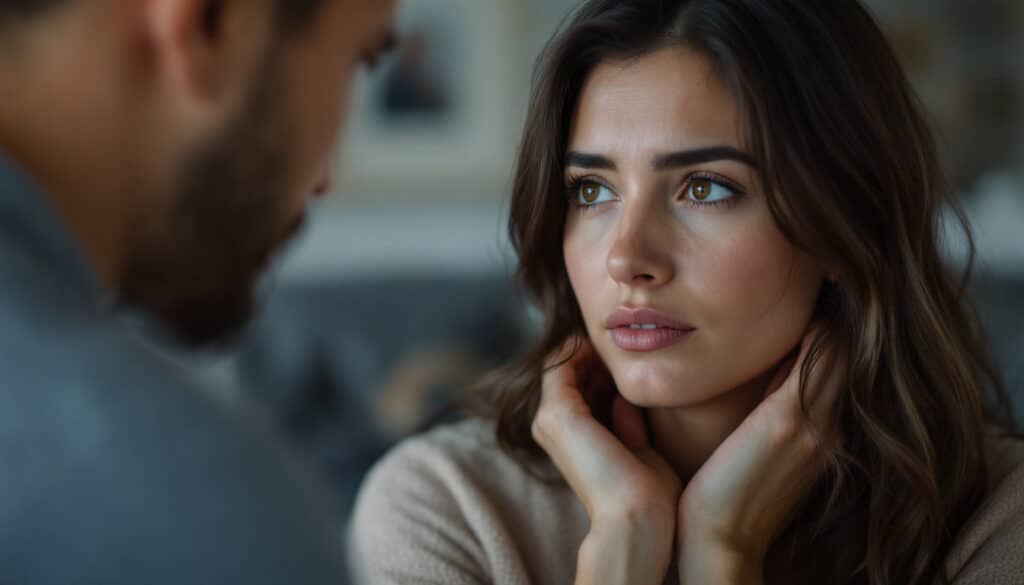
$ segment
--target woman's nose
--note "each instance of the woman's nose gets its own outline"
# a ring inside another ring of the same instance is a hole
[[[657,210],[650,210],[624,214],[619,221],[614,242],[608,256],[607,263],[608,270],[613,279],[622,284],[633,286],[656,287],[670,282],[675,277],[674,256],[668,248],[671,244],[671,239],[665,232],[665,218],[660,216]]]

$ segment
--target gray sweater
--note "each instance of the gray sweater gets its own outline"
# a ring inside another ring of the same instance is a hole
[[[0,584],[27,585],[338,584],[341,579],[339,539],[316,483],[255,420],[222,409],[188,374],[152,351],[118,321],[64,225],[24,175],[0,158],[0,462]]]

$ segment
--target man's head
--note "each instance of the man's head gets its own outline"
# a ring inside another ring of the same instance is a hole
[[[321,189],[342,118],[349,83],[360,66],[372,61],[392,41],[393,0],[0,0],[0,38],[25,36],[14,45],[55,72],[85,70],[99,88],[81,84],[48,107],[80,112],[67,118],[83,136],[58,144],[70,152],[88,143],[96,145],[79,157],[97,157],[91,168],[107,168],[107,172],[80,173],[82,183],[100,184],[113,202],[121,222],[110,226],[116,245],[93,245],[92,256],[117,255],[106,280],[127,304],[150,309],[186,341],[199,343],[216,340],[237,330],[249,317],[257,278],[275,250],[300,226],[310,194]],[[83,194],[52,192],[77,182],[74,176],[50,183],[39,177],[70,222],[87,249],[102,237],[90,236],[89,215],[67,200]],[[48,78],[35,74],[30,81],[57,91],[68,88],[55,73]],[[42,163],[28,170],[47,175]],[[89,119],[88,104],[96,110]]]

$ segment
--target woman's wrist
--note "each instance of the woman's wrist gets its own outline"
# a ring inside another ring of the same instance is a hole
[[[592,522],[591,529],[581,545],[578,556],[576,585],[593,584],[639,584],[662,585],[671,560],[674,526],[661,522],[658,517],[641,518],[634,515],[624,514],[613,519],[606,517]]]
[[[680,583],[684,585],[695,585],[709,583],[724,585],[761,585],[763,581],[763,555],[731,545],[721,539],[704,534],[685,533],[680,532],[678,546],[678,560]]]

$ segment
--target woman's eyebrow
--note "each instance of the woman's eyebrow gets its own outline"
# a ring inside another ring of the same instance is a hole
[[[730,146],[715,146],[668,153],[656,157],[651,165],[655,170],[660,171],[723,160],[734,160],[756,168],[757,164],[753,157],[747,153]],[[616,170],[617,166],[613,160],[603,155],[571,151],[566,154],[566,167],[574,167],[590,169]]]
[[[611,159],[601,155],[591,154],[574,151],[569,151],[566,156],[565,168],[572,167],[577,167],[587,169],[593,169],[616,170],[617,166]]]
[[[656,157],[652,164],[653,168],[659,171],[682,167],[687,167],[722,160],[732,160],[743,163],[756,168],[757,164],[753,157],[747,153],[730,146],[715,146],[670,153]]]

